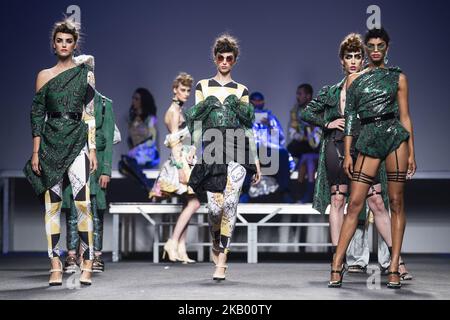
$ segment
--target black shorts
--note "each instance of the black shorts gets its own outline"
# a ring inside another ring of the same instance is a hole
[[[338,185],[349,185],[350,181],[343,168],[343,162],[345,153],[344,146],[344,132],[337,130],[333,130],[327,144],[325,148],[326,155],[326,159],[325,163],[328,181],[330,187]],[[379,179],[378,174],[374,180],[373,185],[379,184]],[[353,161],[356,163],[356,153],[352,152]]]

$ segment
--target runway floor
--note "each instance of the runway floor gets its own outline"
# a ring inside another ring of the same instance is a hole
[[[107,262],[105,272],[94,275],[92,287],[81,287],[78,282],[79,274],[64,275],[63,287],[51,287],[47,286],[48,276],[48,261],[44,256],[14,255],[0,256],[0,299],[64,300],[93,299],[98,300],[107,299],[194,300],[289,300],[318,299],[334,300],[371,299],[419,299],[423,300],[450,299],[450,255],[405,256],[408,267],[415,279],[403,282],[402,290],[388,290],[385,285],[387,277],[377,274],[346,274],[342,289],[327,289],[330,268],[328,262],[270,263],[251,264],[230,262],[226,280],[219,283],[212,280],[213,267],[212,263],[201,263],[189,265],[127,261],[117,263]],[[370,267],[377,268],[375,264]]]

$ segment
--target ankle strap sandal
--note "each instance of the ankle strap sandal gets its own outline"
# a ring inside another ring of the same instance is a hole
[[[401,287],[401,283],[399,280],[398,282],[388,281],[387,286],[388,288],[393,289],[400,289]],[[389,276],[390,275],[395,275],[399,277],[400,277],[400,273],[397,271],[390,271],[386,274]]]

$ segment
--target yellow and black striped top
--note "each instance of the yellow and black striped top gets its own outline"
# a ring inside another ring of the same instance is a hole
[[[209,96],[214,96],[219,99],[222,104],[229,95],[235,95],[241,102],[245,103],[249,103],[249,93],[247,88],[243,85],[236,82],[232,81],[224,85],[222,85],[214,79],[203,79],[198,82],[196,86],[195,99],[195,104],[197,104],[205,99]]]

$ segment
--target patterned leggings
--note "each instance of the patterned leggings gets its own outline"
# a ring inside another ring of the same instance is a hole
[[[78,217],[77,210],[74,204],[73,198],[71,196],[70,203],[70,208],[66,210],[67,241],[67,251],[77,252],[80,244],[78,232]],[[94,252],[102,252],[103,237],[103,233],[104,215],[105,210],[98,209],[96,196],[92,195],[90,199],[91,201],[91,208],[93,216],[93,244]]]
[[[237,215],[237,204],[238,206],[240,192],[246,175],[246,169],[241,165],[235,162],[229,162],[228,167],[227,182],[226,187],[223,193],[219,193],[207,192],[210,230],[213,240],[213,246],[214,250],[227,254],[229,251],[231,237],[235,226]]]
[[[92,260],[94,255],[93,248],[93,223],[90,200],[89,177],[90,177],[88,151],[86,146],[76,158],[67,171],[67,175],[72,187],[75,205],[77,212],[77,216],[78,232],[80,240],[80,250],[85,260]],[[61,181],[45,192],[45,218],[46,232],[48,244],[48,256],[51,258],[60,256],[60,250],[59,245],[61,229],[60,226],[60,221],[62,202],[62,193],[64,189],[65,179],[62,179]]]

